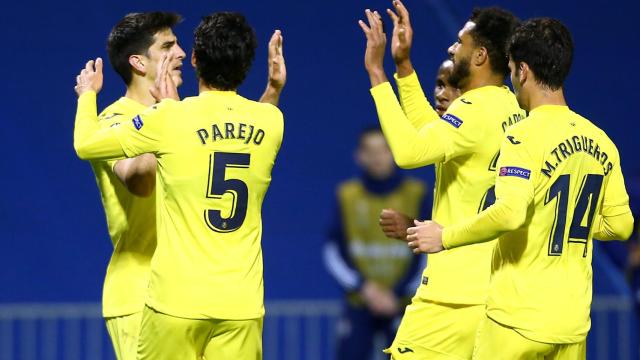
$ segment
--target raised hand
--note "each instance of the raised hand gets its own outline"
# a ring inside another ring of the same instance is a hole
[[[394,0],[393,4],[395,12],[389,9],[386,9],[394,24],[391,43],[391,51],[394,61],[398,67],[399,76],[403,78],[403,74],[399,73],[404,69],[400,69],[410,67],[411,73],[413,69],[410,62],[410,52],[412,44],[413,34],[408,11],[404,5],[400,0]]]
[[[400,212],[393,209],[383,209],[380,215],[379,219],[379,223],[385,235],[388,237],[400,240],[406,241],[407,229],[413,225],[412,220],[406,215]]]
[[[415,227],[407,228],[407,240],[409,246],[415,254],[424,253],[436,253],[444,250],[442,239],[442,233],[443,229],[442,225],[432,221],[426,221],[422,222],[414,220]]]
[[[275,30],[268,44],[268,80],[266,89],[260,99],[260,102],[269,103],[275,106],[278,106],[280,94],[285,85],[287,76],[286,68],[283,53],[283,37],[280,30]]]
[[[178,94],[177,87],[171,76],[169,66],[174,59],[174,54],[170,53],[171,54],[164,54],[157,66],[156,77],[154,85],[149,90],[152,95],[158,102],[164,99],[171,99],[179,101],[180,99]]]
[[[360,19],[359,24],[365,35],[367,40],[367,44],[365,54],[365,67],[369,74],[372,87],[387,81],[383,66],[386,43],[386,35],[384,32],[381,18],[377,11],[372,12],[372,11],[366,8],[365,13],[369,25]]]
[[[287,77],[285,62],[283,54],[283,37],[280,30],[275,30],[269,42],[268,49],[268,57],[269,85],[275,89],[281,91],[286,82],[286,75]]]
[[[88,91],[92,91],[99,93],[103,85],[103,60],[98,57],[95,61],[91,60],[86,63],[85,68],[81,70],[80,74],[76,78],[76,85],[74,89],[78,96],[79,96]]]

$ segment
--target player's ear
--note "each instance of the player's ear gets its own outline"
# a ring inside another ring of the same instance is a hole
[[[196,60],[195,53],[192,49],[191,58],[191,63],[192,67],[196,68],[196,62],[197,64]]]
[[[524,62],[520,62],[518,66],[519,79],[520,85],[521,86],[525,83],[530,75],[530,70],[528,64]]]
[[[479,47],[474,51],[473,58],[474,65],[479,66],[483,65],[488,59],[488,53],[486,48],[484,47]]]
[[[130,55],[128,61],[129,59],[129,63],[133,69],[135,71],[139,73],[144,74],[146,73],[146,65],[145,67],[146,62],[145,61],[141,56],[137,55]]]

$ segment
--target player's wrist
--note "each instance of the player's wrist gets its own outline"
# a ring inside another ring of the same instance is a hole
[[[409,58],[407,58],[395,63],[396,64],[396,71],[398,78],[403,78],[408,76],[414,73],[414,69],[411,62]]]

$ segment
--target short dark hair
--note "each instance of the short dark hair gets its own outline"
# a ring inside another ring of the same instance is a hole
[[[505,76],[509,74],[508,61],[508,57],[506,53],[506,47],[508,40],[519,21],[512,13],[503,9],[496,7],[490,7],[488,8],[475,8],[469,20],[475,23],[475,27],[470,32],[470,34],[477,45],[487,49],[491,67],[494,73],[501,74]]]
[[[508,54],[518,67],[520,63],[525,62],[534,74],[537,82],[542,85],[554,90],[561,88],[571,68],[574,47],[572,37],[567,27],[558,20],[550,18],[535,18],[525,22],[515,30],[508,44]]]
[[[157,32],[167,28],[171,28],[182,21],[182,17],[176,13],[164,12],[149,12],[145,13],[134,13],[128,14],[115,25],[109,35],[107,43],[107,50],[110,62],[115,71],[119,74],[127,85],[131,83],[133,76],[131,66],[129,63],[129,56],[137,54],[147,54],[149,47],[154,43],[154,36]]]
[[[242,14],[234,12],[217,12],[204,17],[194,32],[194,51],[196,62],[196,70],[199,78],[206,84],[221,90],[235,90],[244,80],[254,60],[257,43],[255,32]]]

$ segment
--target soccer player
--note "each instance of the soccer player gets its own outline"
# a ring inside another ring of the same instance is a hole
[[[394,22],[391,48],[397,71],[396,78],[400,89],[401,107],[384,73],[383,65],[386,37],[382,30],[382,20],[377,12],[366,11],[369,26],[361,20],[360,25],[368,39],[364,62],[372,84],[371,93],[375,101],[379,119],[396,161],[401,167],[412,168],[436,163],[436,181],[434,195],[433,219],[449,225],[473,215],[492,203],[495,165],[503,132],[508,125],[525,117],[515,97],[503,83],[508,70],[505,43],[518,21],[511,13],[497,8],[475,9],[470,18],[459,32],[458,39],[448,50],[454,65],[450,80],[454,86],[460,88],[462,95],[452,103],[442,118],[431,108],[421,89],[409,57],[412,35],[408,11],[400,1],[393,1],[397,13],[387,11]],[[467,359],[471,357],[477,327],[484,315],[484,306],[489,286],[490,258],[494,243],[484,243],[429,257],[422,281],[412,302],[407,308],[393,344],[386,350],[395,359]]]
[[[91,164],[100,191],[108,228],[114,249],[108,266],[103,289],[103,314],[116,356],[120,360],[136,359],[138,336],[150,270],[150,261],[156,246],[155,200],[154,196],[156,161],[152,154],[145,154],[134,158],[118,160],[94,160]],[[108,56],[115,71],[120,75],[126,86],[126,94],[107,108],[99,115],[99,127],[107,128],[128,120],[156,102],[149,90],[156,78],[156,69],[163,55],[172,54],[174,61],[169,65],[174,83],[179,86],[182,82],[180,69],[185,55],[171,29],[182,19],[178,14],[162,12],[128,14],[113,27],[107,41]],[[103,63],[100,58],[95,64],[101,79]],[[98,113],[94,110],[91,116],[96,118]]]
[[[408,230],[411,246],[417,250],[431,253],[446,249],[443,254],[499,237],[493,257],[491,283],[485,319],[479,329],[473,359],[586,359],[586,337],[590,327],[590,307],[592,296],[592,239],[611,240],[628,238],[633,231],[633,220],[625,187],[617,148],[603,131],[569,108],[564,97],[563,84],[569,72],[573,55],[573,42],[569,31],[558,19],[540,18],[527,21],[515,30],[508,47],[511,78],[519,103],[529,112],[529,117],[508,129],[502,143],[496,182],[496,203],[480,213],[444,227],[435,222],[429,222]]]
[[[158,162],[158,242],[151,266],[151,274],[138,345],[138,357],[142,359],[238,359],[261,358],[261,340],[263,305],[261,238],[261,204],[270,181],[271,171],[282,139],[283,127],[282,113],[274,106],[250,101],[238,95],[235,91],[244,79],[254,59],[256,44],[255,34],[242,15],[235,13],[215,13],[204,18],[196,30],[192,62],[198,75],[200,95],[180,102],[168,99],[137,116],[110,127],[101,127],[95,118],[95,95],[101,84],[101,76],[88,64],[78,78],[77,90],[80,95],[77,114],[74,145],[80,158],[93,160],[135,156],[151,152]],[[154,92],[159,98],[178,98],[172,74],[172,60],[170,54],[161,61]],[[278,31],[274,36],[278,59],[269,65],[284,74],[281,50],[282,38]]]
[[[453,101],[460,96],[460,90],[452,85],[449,79],[453,69],[453,62],[447,58],[440,66],[437,71],[433,93],[434,103],[434,109],[439,116],[443,116]],[[406,240],[406,230],[414,225],[413,221],[415,218],[410,216],[395,209],[388,208],[382,210],[379,217],[379,223],[383,231],[387,237],[393,238],[401,240]]]
[[[408,302],[418,282],[425,256],[415,256],[406,245],[387,237],[376,224],[382,208],[392,206],[413,217],[425,216],[427,206],[426,185],[420,180],[408,177],[397,169],[390,150],[380,128],[376,126],[365,129],[360,135],[355,156],[361,175],[339,183],[336,191],[337,201],[323,254],[327,269],[344,291],[344,303],[342,315],[338,323],[336,360],[369,359],[372,351],[376,334],[382,335],[386,341],[391,341],[397,326],[396,320]]]

